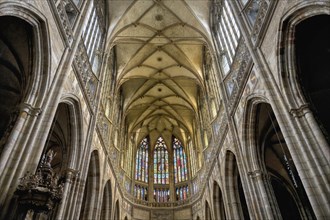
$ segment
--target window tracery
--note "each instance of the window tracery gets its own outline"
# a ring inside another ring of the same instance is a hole
[[[136,166],[135,179],[139,181],[147,183],[148,181],[148,159],[149,161],[148,152],[148,144],[149,146],[148,138],[145,138],[141,141],[140,146],[136,154]]]
[[[168,157],[168,153],[166,145],[162,137],[159,137],[156,143],[155,149],[154,152],[154,183],[157,184],[169,184],[169,170]]]
[[[161,203],[164,202],[168,202],[170,199],[170,190],[167,188],[158,188],[154,189],[154,201],[157,202]]]
[[[189,180],[188,179],[187,159],[185,152],[185,151],[181,143],[178,139],[174,137],[173,140],[173,148],[174,172],[174,182],[177,183],[185,181]]]
[[[188,194],[189,190],[188,185],[183,186],[177,187],[176,188],[176,200],[184,200],[188,198]]]
[[[135,185],[134,192],[134,196],[138,199],[147,201],[148,199],[147,200],[148,196],[148,187],[145,186]]]
[[[188,198],[189,190],[188,182],[189,178],[188,173],[188,156],[185,149],[179,139],[173,136],[172,139],[172,147],[169,149],[166,145],[165,140],[160,136],[157,140],[154,149],[149,154],[150,147],[149,136],[148,136],[142,140],[136,153],[135,174],[135,181],[133,193],[135,198],[146,201],[150,199],[154,202],[160,203],[169,202],[171,198],[175,201],[184,200]],[[149,182],[150,176],[153,177],[153,181]],[[148,192],[152,196],[148,198]],[[189,149],[193,150],[191,144]],[[194,167],[196,165],[196,161],[193,164]],[[174,174],[170,178],[170,173]]]
[[[215,30],[215,39],[217,43],[218,48],[220,52],[220,60],[223,71],[225,75],[230,71],[230,67],[233,61],[240,36],[240,32],[231,8],[227,0],[222,1],[216,1],[215,6],[217,9],[215,15],[214,13],[215,22],[214,26]]]

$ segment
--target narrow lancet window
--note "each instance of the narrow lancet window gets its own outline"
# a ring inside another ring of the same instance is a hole
[[[169,170],[168,157],[168,153],[166,145],[162,137],[159,137],[156,143],[155,149],[154,152],[154,183],[157,184],[169,184]]]
[[[148,182],[148,148],[149,143],[148,142],[148,138],[144,138],[141,142],[138,150],[136,156],[136,166],[135,179],[142,182]]]
[[[173,150],[174,156],[173,154],[174,166],[174,179],[175,183],[183,182],[188,180],[187,161],[187,159],[185,151],[181,143],[178,139],[174,137],[173,140]]]

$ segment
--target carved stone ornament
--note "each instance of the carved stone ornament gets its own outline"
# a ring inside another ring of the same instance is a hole
[[[44,155],[42,160],[37,170],[36,174],[31,174],[28,172],[20,179],[19,184],[15,193],[18,197],[18,201],[21,209],[28,210],[32,210],[38,213],[46,213],[52,210],[58,202],[62,199],[64,183],[60,183],[58,176],[53,170],[50,165],[55,155],[54,151],[50,150]]]

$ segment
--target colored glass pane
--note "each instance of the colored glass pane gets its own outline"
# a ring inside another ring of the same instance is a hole
[[[162,137],[159,137],[157,140],[154,152],[154,183],[159,184],[167,184],[169,183],[168,176],[169,171],[168,168],[168,153],[165,142],[164,141]]]
[[[145,138],[141,141],[140,146],[136,154],[136,162],[135,179],[142,182],[148,182],[148,138]]]
[[[173,149],[174,169],[174,182],[176,183],[186,181],[188,180],[187,169],[187,159],[184,148],[183,147],[181,143],[178,139],[174,137],[173,140]]]

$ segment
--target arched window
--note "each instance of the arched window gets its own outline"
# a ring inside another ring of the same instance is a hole
[[[181,143],[178,139],[174,137],[173,140],[173,149],[174,173],[174,182],[177,183],[185,181],[189,180],[188,179],[187,160],[187,159],[184,148],[183,147]]]
[[[135,179],[142,182],[148,182],[148,144],[149,146],[148,138],[144,138],[141,142],[138,150],[136,156],[136,166]]]
[[[133,194],[135,198],[146,201],[151,200],[160,203],[169,202],[171,197],[175,201],[183,200],[187,199],[189,194],[188,175],[188,160],[185,149],[180,141],[176,137],[172,136],[172,148],[168,148],[165,143],[165,140],[160,136],[156,141],[156,145],[152,148],[150,146],[149,136],[142,140],[136,153],[135,180]],[[149,174],[154,180],[149,183],[148,178]],[[173,190],[171,190],[170,184],[174,184]],[[148,153],[149,149],[154,149],[149,154]],[[172,164],[168,164],[170,160]],[[170,176],[170,172],[174,174]]]
[[[168,157],[168,153],[166,145],[162,137],[159,137],[156,143],[155,149],[154,152],[154,183],[157,184],[169,184],[169,170]]]

